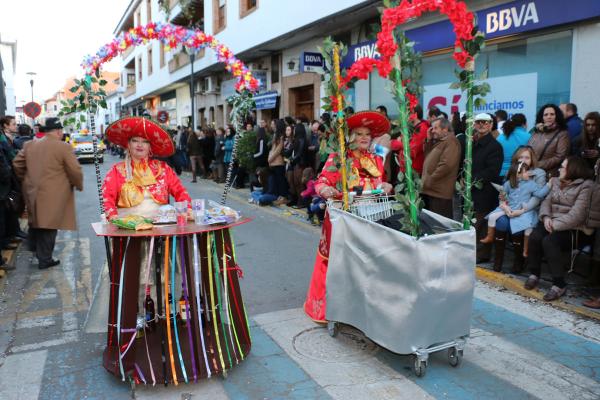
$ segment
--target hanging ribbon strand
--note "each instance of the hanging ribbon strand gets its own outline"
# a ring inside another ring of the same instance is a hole
[[[199,259],[198,234],[193,235],[193,257],[196,292],[196,298],[195,296],[198,322],[200,329],[200,334],[203,356],[208,377],[209,379],[211,376],[211,372],[207,354],[204,336],[204,330],[202,314],[207,312],[207,310],[203,310],[202,306],[201,297],[202,297],[201,266]]]

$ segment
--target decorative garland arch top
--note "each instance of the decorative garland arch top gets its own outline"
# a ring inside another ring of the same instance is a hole
[[[235,89],[239,92],[246,90],[254,93],[258,91],[259,81],[253,77],[251,72],[242,61],[236,58],[234,54],[229,48],[222,44],[213,36],[209,35],[198,29],[189,29],[168,23],[152,22],[144,26],[138,26],[120,34],[112,41],[98,50],[95,55],[85,57],[82,66],[85,70],[86,76],[90,77],[97,73],[103,64],[111,60],[131,47],[147,43],[152,40],[158,40],[164,44],[167,51],[180,45],[195,49],[208,47],[215,51],[218,61],[225,64],[225,69],[231,73],[236,79]]]
[[[468,11],[466,4],[462,1],[454,0],[403,0],[398,6],[384,9],[381,18],[381,30],[378,34],[376,46],[381,56],[381,59],[365,58],[356,61],[347,71],[341,82],[343,89],[347,88],[349,83],[354,79],[363,80],[368,78],[370,72],[377,68],[379,75],[384,78],[388,78],[394,67],[392,60],[396,53],[398,47],[394,39],[394,30],[410,19],[421,16],[425,12],[437,11],[448,16],[456,36],[453,56],[458,66],[462,69],[473,70],[473,61],[481,46],[482,39],[478,39],[476,43],[474,19],[474,14]],[[417,99],[409,98],[411,106]]]

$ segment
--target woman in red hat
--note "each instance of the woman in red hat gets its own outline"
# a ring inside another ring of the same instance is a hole
[[[352,168],[346,172],[349,191],[358,186],[365,190],[370,190],[378,188],[389,194],[392,190],[392,186],[385,181],[383,159],[370,152],[371,140],[389,131],[391,127],[389,121],[383,114],[373,111],[362,111],[354,114],[347,118],[346,122],[351,133],[346,156],[351,162]],[[326,279],[329,254],[331,231],[331,224],[327,213],[326,214],[317,253],[312,277],[304,307],[305,313],[316,322],[322,323],[326,322]],[[315,186],[315,191],[322,197],[326,199],[342,199],[341,174],[336,166],[337,153],[329,155]]]
[[[169,203],[169,196],[173,196],[176,201],[191,201],[189,194],[173,170],[165,162],[153,159],[152,156],[167,157],[173,154],[175,150],[173,142],[168,134],[157,124],[147,119],[140,117],[128,117],[115,122],[107,128],[106,135],[109,141],[126,149],[126,160],[114,165],[107,174],[102,189],[104,204],[106,215],[109,220],[127,215],[139,215],[151,218],[155,216],[160,206]]]

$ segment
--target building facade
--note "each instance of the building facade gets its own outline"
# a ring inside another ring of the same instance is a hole
[[[324,93],[321,82],[323,72],[318,47],[328,35],[350,47],[342,64],[346,68],[359,58],[377,55],[372,27],[379,19],[380,1],[339,0],[332,2],[312,0],[282,3],[276,0],[166,0],[162,9],[157,0],[132,0],[114,33],[151,21],[167,21],[185,26],[195,26],[216,37],[246,63],[262,84],[256,97],[256,119],[272,119],[290,115],[312,119],[320,115]],[[532,126],[537,108],[546,103],[575,102],[582,113],[600,109],[595,71],[600,70],[600,54],[592,50],[600,35],[600,1],[572,0],[568,4],[547,0],[472,0],[465,3],[477,14],[480,28],[486,35],[486,47],[476,61],[477,72],[487,71],[492,91],[487,97],[487,104],[476,111],[487,112],[504,109],[510,113],[524,113]],[[223,126],[229,122],[230,109],[226,99],[234,93],[235,80],[223,70],[210,50],[202,50],[191,56],[182,47],[167,52],[159,42],[127,50],[122,57],[123,106],[128,114],[150,113],[155,118],[159,111],[167,112],[169,126],[196,124],[204,126]],[[421,100],[425,107],[436,105],[448,113],[465,109],[465,99],[461,93],[450,89],[456,67],[452,55],[454,36],[450,23],[438,13],[431,13],[404,25],[406,35],[416,43],[415,48],[423,53],[422,82],[425,92]],[[391,116],[397,115],[396,106],[384,80],[375,71],[367,81],[358,82],[347,94],[348,103],[357,110],[386,105]]]
[[[16,115],[16,99],[14,85],[17,55],[17,45],[16,41],[5,40],[0,36],[0,116],[7,115]]]

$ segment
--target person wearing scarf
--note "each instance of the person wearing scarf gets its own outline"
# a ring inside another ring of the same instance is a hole
[[[138,215],[153,219],[161,205],[168,204],[170,195],[177,201],[191,201],[189,194],[173,170],[163,161],[152,159],[151,156],[166,157],[172,155],[175,149],[169,135],[157,125],[149,120],[139,117],[130,117],[119,120],[108,127],[106,131],[106,135],[111,143],[117,144],[127,149],[125,160],[114,165],[107,174],[102,189],[103,199],[106,216],[109,220],[128,215]]]
[[[351,164],[351,168],[347,170],[348,191],[352,191],[355,187],[359,187],[366,191],[381,188],[386,193],[391,193],[393,186],[385,181],[384,164],[381,158],[370,152],[372,138],[390,131],[390,124],[383,114],[373,111],[364,111],[353,114],[346,122],[351,133],[350,142],[347,146],[347,158]],[[321,238],[318,247],[311,281],[304,306],[305,313],[317,323],[326,323],[326,281],[331,235],[331,224],[328,214],[326,213],[322,228]],[[341,175],[337,161],[338,157],[336,153],[332,153],[328,158],[315,184],[315,190],[317,194],[326,199],[334,199],[338,200],[342,198]]]

